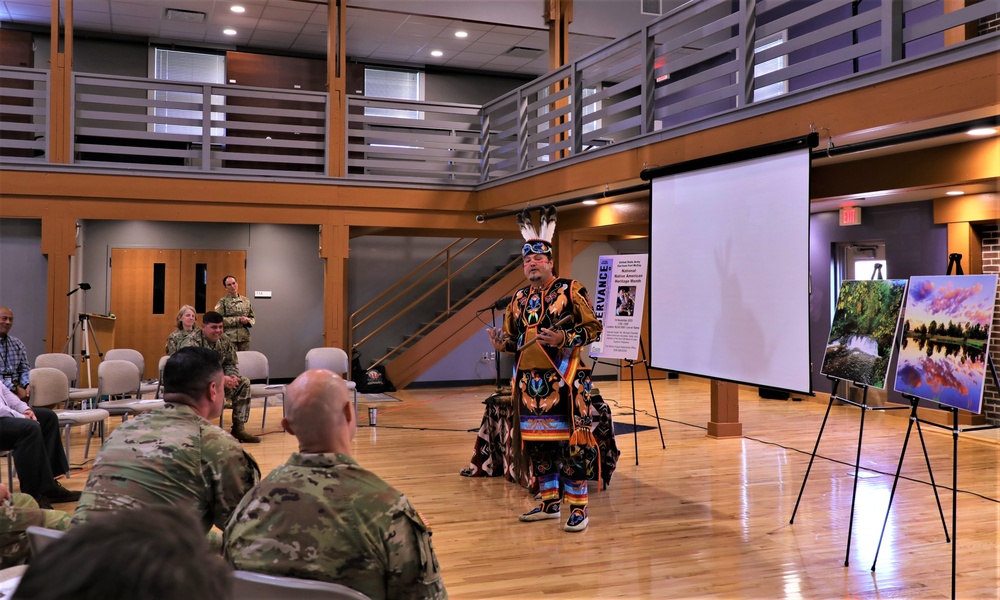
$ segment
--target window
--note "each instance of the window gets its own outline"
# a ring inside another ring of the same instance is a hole
[[[423,80],[419,71],[394,70],[374,68],[365,68],[364,79],[364,95],[368,97],[421,101],[423,98]],[[365,108],[365,116],[380,116],[397,118],[418,119],[423,118],[422,111],[418,111],[378,108]]]
[[[221,84],[225,84],[225,59],[224,55],[181,51],[159,48],[154,48],[154,79],[172,81]],[[195,92],[183,92],[160,90],[154,90],[153,99],[160,102],[174,102],[200,105],[203,100],[202,94]],[[175,119],[194,119],[200,121],[202,117],[202,110],[162,107],[156,106],[154,110],[154,116]],[[168,123],[163,123],[158,119],[154,126],[156,132],[185,134],[201,136],[203,132],[201,125],[187,125]],[[224,97],[220,95],[211,95],[212,106],[220,106],[224,104]],[[211,136],[225,136],[225,128],[212,127]],[[214,121],[222,121],[225,117],[223,112],[213,112],[210,117]]]
[[[788,81],[781,81],[772,84],[754,88],[754,102],[779,96],[788,92]],[[755,64],[754,73],[755,78],[787,67],[787,55],[781,55]],[[755,47],[755,54],[768,49],[778,46],[786,41],[786,32],[780,32],[757,41]]]

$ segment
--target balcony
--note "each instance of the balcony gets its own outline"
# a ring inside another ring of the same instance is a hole
[[[999,0],[986,0],[946,13],[943,0],[886,0],[855,5],[849,0],[802,2],[767,0],[747,3],[753,10],[737,10],[730,0],[702,0],[684,5],[647,26],[483,106],[347,97],[343,131],[331,131],[329,94],[232,85],[194,84],[84,73],[71,74],[68,165],[86,168],[245,178],[333,179],[330,164],[344,164],[346,180],[469,187],[520,177],[574,161],[714,127],[979,56],[997,53]],[[51,97],[50,73],[44,70],[0,66],[0,163],[5,167],[56,167],[49,159],[54,136]]]

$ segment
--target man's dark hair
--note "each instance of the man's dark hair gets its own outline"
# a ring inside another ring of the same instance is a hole
[[[226,283],[226,282],[229,278],[233,278],[235,280],[236,280],[235,276],[231,275],[227,275],[222,279],[222,283],[225,287]]]
[[[194,598],[211,598],[222,600],[232,597],[232,570],[221,558],[211,552],[198,519],[190,510],[164,505],[104,513],[72,529],[33,558],[18,587],[14,598],[28,600],[52,600],[70,598],[77,600],[131,600],[141,598],[156,598],[160,600],[190,600]]]
[[[165,365],[163,375],[163,386],[164,394],[181,394],[194,398],[199,397],[222,369],[221,358],[218,352],[214,350],[197,346],[191,346],[180,349],[170,356]]]
[[[221,314],[215,311],[209,311],[204,314],[203,319],[203,324],[210,323],[224,323],[223,317]]]

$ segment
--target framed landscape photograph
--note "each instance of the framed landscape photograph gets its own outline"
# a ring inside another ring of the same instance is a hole
[[[907,280],[849,280],[842,283],[821,370],[824,375],[880,389],[884,388],[887,376],[901,309],[906,288]]]
[[[997,279],[995,275],[920,276],[911,278],[904,311],[903,332],[900,343],[894,389],[899,392],[975,413],[981,412],[987,358],[996,299]]]

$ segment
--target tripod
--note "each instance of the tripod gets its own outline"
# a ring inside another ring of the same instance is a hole
[[[103,354],[96,336],[91,329],[89,325],[90,315],[86,313],[79,313],[78,318],[68,336],[63,348],[63,352],[67,353],[70,343],[75,340],[75,335],[79,329],[82,335],[80,356],[81,362],[86,365],[87,381],[86,386],[92,387],[91,357],[89,341],[92,339],[97,350],[97,356],[103,358]],[[70,354],[75,354],[75,345],[74,352]]]

